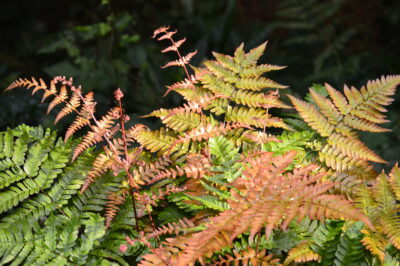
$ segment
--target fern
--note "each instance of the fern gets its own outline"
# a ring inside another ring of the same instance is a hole
[[[124,240],[114,240],[115,232],[105,232],[104,219],[100,215],[103,210],[109,193],[119,190],[120,182],[111,177],[102,179],[82,194],[78,194],[86,172],[89,171],[93,156],[84,155],[72,164],[68,162],[72,147],[72,142],[56,141],[55,133],[48,130],[44,131],[41,127],[35,128],[22,125],[15,129],[0,133],[2,161],[2,165],[7,167],[0,172],[6,178],[2,179],[3,188],[2,193],[9,194],[13,187],[22,182],[12,175],[9,169],[29,169],[38,176],[46,174],[50,180],[30,195],[26,193],[26,198],[21,198],[19,193],[14,193],[12,200],[18,206],[4,212],[0,218],[0,264],[23,265],[43,264],[50,265],[57,264],[62,265],[96,263],[109,260],[114,261],[119,261],[121,265],[127,265],[124,260],[112,246],[120,243]],[[18,154],[18,159],[13,162],[12,157]],[[24,178],[29,178],[24,171]],[[15,153],[7,153],[13,149]],[[18,153],[16,149],[23,151]],[[32,180],[38,177],[32,176]]]
[[[357,194],[356,201],[358,205],[370,219],[376,228],[374,231],[367,228],[362,229],[364,235],[362,242],[371,253],[375,255],[383,262],[385,258],[385,251],[391,243],[395,248],[400,249],[399,208],[398,202],[399,200],[398,194],[396,194],[397,188],[396,184],[397,184],[399,177],[399,170],[396,165],[392,170],[389,178],[385,173],[380,174],[372,187],[361,186]]]
[[[333,185],[328,182],[313,184],[318,180],[322,178],[322,174],[312,175],[314,165],[301,169],[295,169],[293,173],[284,173],[286,168],[292,161],[294,154],[290,153],[282,156],[273,158],[271,153],[266,153],[259,158],[249,160],[250,165],[243,173],[243,178],[237,179],[234,183],[235,190],[231,190],[232,198],[227,201],[231,209],[221,212],[218,216],[211,218],[210,222],[205,230],[188,237],[175,240],[164,244],[172,247],[176,245],[186,247],[177,256],[169,257],[166,253],[164,258],[172,259],[178,263],[184,264],[193,263],[197,260],[227,245],[240,234],[248,230],[250,231],[250,239],[254,237],[261,228],[265,226],[267,238],[275,227],[286,228],[293,219],[300,219],[307,215],[312,219],[337,218],[345,216],[350,219],[359,219],[372,226],[366,217],[357,210],[348,202],[333,195],[323,195]],[[165,252],[162,248],[153,252]],[[293,182],[292,186],[287,185],[288,181]],[[263,196],[263,193],[268,193],[268,196]],[[153,255],[148,257],[152,261]],[[252,220],[247,217],[254,217]]]
[[[32,195],[37,194],[42,190],[49,188],[58,176],[62,173],[65,166],[69,159],[70,147],[70,143],[65,144],[56,140],[56,135],[48,130],[40,135],[33,138],[29,136],[31,128],[23,125],[16,129],[0,133],[4,142],[1,152],[3,158],[0,164],[2,167],[0,174],[0,198],[0,214],[9,210]]]
[[[396,165],[388,177],[384,172],[377,177],[370,162],[386,163],[383,159],[366,146],[359,138],[357,131],[386,132],[379,124],[387,122],[384,114],[400,81],[399,76],[390,76],[369,82],[359,90],[345,86],[343,94],[329,86],[313,86],[305,101],[287,95],[299,114],[280,114],[281,110],[291,108],[279,96],[286,87],[269,78],[269,73],[285,67],[269,64],[257,64],[266,49],[266,42],[246,52],[243,44],[236,49],[233,56],[213,53],[214,59],[205,61],[201,67],[189,66],[196,51],[184,55],[179,51],[186,39],[175,40],[176,32],[161,26],[152,37],[171,43],[162,52],[175,52],[177,59],[167,63],[163,67],[181,66],[185,74],[183,80],[168,86],[165,95],[173,91],[182,95],[186,102],[180,107],[155,110],[144,117],[158,117],[164,125],[155,131],[142,124],[126,127],[129,119],[122,106],[123,92],[118,88],[114,93],[116,106],[97,119],[93,93],[83,94],[83,89],[64,77],[56,77],[48,83],[41,79],[18,79],[7,88],[27,87],[32,93],[43,92],[42,100],[51,99],[48,110],[59,109],[55,123],[74,112],[76,116],[68,129],[63,143],[52,131],[24,126],[0,134],[0,264],[22,265],[41,264],[80,265],[127,264],[126,259],[140,261],[141,265],[244,264],[289,264],[306,263],[310,265],[372,265],[397,260],[400,248],[399,219],[400,171]],[[79,142],[72,140],[77,131],[86,127],[87,131]],[[103,146],[102,151],[96,151],[95,146]]]
[[[310,104],[289,95],[289,97],[297,110],[306,122],[323,137],[326,137],[326,144],[319,153],[319,160],[332,169],[343,172],[359,168],[374,175],[371,171],[372,167],[367,162],[371,161],[383,163],[386,162],[363,144],[358,138],[355,130],[359,130],[375,132],[385,132],[387,130],[378,126],[377,123],[384,123],[386,121],[381,113],[386,111],[383,106],[388,105],[392,101],[391,97],[395,92],[396,87],[400,82],[399,76],[389,76],[369,82],[359,90],[345,86],[344,95],[327,84],[325,85],[331,99],[329,99],[311,89],[310,94],[315,104]]]

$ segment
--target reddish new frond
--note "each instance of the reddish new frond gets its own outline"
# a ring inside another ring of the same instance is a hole
[[[71,137],[75,132],[87,125],[90,125],[90,122],[95,111],[95,104],[93,100],[93,92],[90,92],[85,95],[83,102],[83,105],[82,105],[77,117],[76,118],[71,124],[68,128],[65,135],[65,141]]]
[[[209,159],[205,156],[201,154],[189,154],[185,165],[183,169],[187,177],[190,178],[198,179],[209,173],[209,168],[211,167],[211,163]]]
[[[276,137],[276,136],[269,134],[264,133],[260,131],[250,131],[246,133],[245,132],[244,137],[245,137],[258,144],[261,144],[269,142],[283,142]]]
[[[65,102],[68,98],[68,93],[67,89],[65,85],[62,85],[61,90],[60,88],[60,93],[57,95],[56,93],[55,97],[50,103],[48,107],[47,112],[48,113],[56,106],[61,103]]]
[[[138,167],[138,169],[133,169],[133,174],[135,178],[140,185],[150,185],[155,183],[163,179],[169,178],[173,179],[179,176],[183,176],[184,172],[179,166],[173,166],[173,161],[169,157],[165,156],[161,156],[155,162],[147,163]]]
[[[100,121],[97,121],[95,126],[92,126],[92,131],[89,131],[84,137],[82,142],[78,144],[74,151],[72,161],[73,161],[84,151],[90,147],[102,141],[104,137],[109,137],[115,133],[112,129],[115,120],[119,118],[119,108],[113,108],[105,115],[104,115]]]
[[[40,85],[36,80],[36,79],[32,77],[31,80],[24,78],[20,78],[11,83],[5,90],[6,91],[12,90],[12,89],[20,87],[25,87],[28,89],[32,88],[33,86],[33,94],[38,91],[41,90],[46,90],[47,88],[46,84],[45,83],[41,78],[40,81]]]
[[[187,78],[186,78],[182,81],[174,83],[173,85],[167,86],[166,85],[167,89],[168,90],[164,93],[163,97],[167,95],[167,94],[173,90],[178,89],[189,89],[187,88],[193,89],[195,88],[194,84],[193,84],[195,80],[194,81],[194,76],[192,80],[190,80]]]
[[[154,30],[152,38],[154,38],[158,35],[162,33],[164,33],[168,31],[170,27],[171,26],[164,26],[160,27],[155,30]]]
[[[273,254],[267,255],[267,250],[265,249],[258,251],[250,247],[246,249],[239,252],[235,250],[233,251],[234,255],[227,255],[224,257],[220,256],[218,261],[213,263],[213,265],[224,265],[226,266],[235,265],[281,265],[279,259],[274,258]]]
[[[87,133],[84,137],[82,142],[78,144],[73,153],[73,156],[72,161],[75,161],[78,156],[84,151],[90,147],[102,141],[102,137],[106,134],[106,131],[102,130],[104,131],[95,132],[91,131]]]
[[[327,191],[336,184],[322,180],[325,174],[320,171],[316,173],[318,166],[314,165],[294,169],[292,173],[287,170],[295,155],[294,151],[281,156],[274,157],[272,153],[265,152],[247,159],[249,165],[243,172],[242,178],[238,178],[233,184],[234,188],[230,191],[233,198],[227,200],[231,208],[210,219],[205,230],[179,240],[178,246],[173,242],[169,242],[167,245],[184,248],[175,255],[170,254],[169,258],[177,260],[178,265],[188,265],[228,245],[240,234],[249,231],[251,239],[264,227],[268,238],[273,229],[279,227],[285,229],[292,220],[300,220],[305,216],[315,219],[323,220],[327,218],[357,220],[361,220],[369,227],[374,228],[368,218],[358,210],[348,201],[338,195],[328,195]],[[223,238],[222,235],[227,235],[228,239]],[[221,243],[216,246],[216,242]]]
[[[119,210],[118,206],[123,204],[124,203],[126,199],[124,195],[117,192],[110,192],[107,198],[107,201],[105,209],[105,220],[106,220],[105,224],[107,228],[109,227],[112,221]]]
[[[77,112],[79,112],[77,110],[81,104],[81,90],[82,89],[78,88],[73,91],[73,94],[69,101],[67,102],[65,107],[59,112],[55,119],[54,124],[55,124],[61,119],[74,111]]]
[[[107,153],[102,153],[97,156],[92,165],[92,169],[90,170],[86,176],[85,180],[80,192],[82,193],[89,187],[91,183],[93,183],[96,178],[99,177],[105,173],[112,167],[113,163],[115,163],[111,155],[109,153],[111,152],[105,152]]]
[[[156,39],[159,41],[166,39],[172,39],[172,36],[177,33],[177,30],[173,31],[165,31],[163,35],[162,35],[158,38]]]
[[[146,193],[143,194],[135,193],[135,199],[139,202],[144,206],[150,206],[148,205],[157,206],[157,201],[161,200],[163,199],[170,194],[174,193],[178,193],[182,192],[186,190],[186,188],[180,188],[173,186],[168,186],[165,190],[159,189],[157,193],[148,194]]]
[[[188,64],[193,56],[197,54],[197,50],[193,52],[192,52],[181,58],[174,61],[172,61],[168,63],[161,67],[161,68],[165,68],[173,66],[178,66],[183,67]]]
[[[146,236],[147,239],[155,238],[162,235],[170,234],[174,233],[175,235],[179,235],[180,233],[186,229],[190,228],[195,227],[195,224],[191,221],[185,217],[180,220],[176,222],[169,223],[158,228],[153,232]]]
[[[56,95],[57,93],[57,89],[55,84],[53,80],[50,83],[50,89],[45,89],[44,92],[41,102],[43,103],[49,96]]]
[[[186,142],[190,140],[193,141],[200,141],[208,139],[222,134],[226,134],[229,131],[239,128],[250,128],[250,127],[242,123],[229,123],[225,124],[220,124],[216,126],[209,124],[196,128],[185,133],[181,136],[179,136],[177,140],[174,142],[171,148],[180,143]]]
[[[175,51],[174,52],[178,51],[178,49],[186,40],[186,38],[184,38],[182,39],[177,41],[172,45],[162,50],[161,52],[164,53],[171,51]]]

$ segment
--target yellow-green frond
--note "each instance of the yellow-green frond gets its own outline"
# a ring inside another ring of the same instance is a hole
[[[400,170],[397,163],[396,164],[393,168],[390,174],[390,181],[392,189],[396,196],[396,198],[399,202],[400,200]]]
[[[265,73],[267,72],[279,70],[286,68],[286,66],[282,66],[267,64],[262,64],[260,65],[259,65],[243,69],[239,74],[241,77],[245,77],[248,78],[260,76]]]
[[[223,67],[232,71],[235,73],[241,73],[242,71],[242,70],[241,66],[237,63],[235,62],[234,58],[228,55],[221,54],[216,52],[213,52],[212,54]]]
[[[319,108],[322,114],[324,114],[331,124],[336,125],[341,120],[343,116],[339,113],[334,105],[330,100],[325,98],[325,97],[318,93],[316,93],[311,87],[310,92],[310,96],[311,94],[312,98]]]
[[[318,153],[319,157],[319,160],[324,163],[329,167],[330,167],[335,170],[340,171],[344,171],[351,170],[355,167],[365,169],[363,170],[367,172],[372,171],[372,166],[371,166],[365,161],[357,159],[350,158],[345,156],[340,150],[334,148],[329,145],[325,145],[322,150]]]
[[[250,107],[262,107],[267,109],[268,108],[292,108],[279,100],[278,96],[267,94],[262,93],[258,93],[247,90],[238,90],[233,96],[232,94],[231,100],[232,100],[239,104],[246,105]]]
[[[242,78],[235,80],[236,87],[247,90],[259,91],[263,89],[268,88],[282,89],[287,88],[287,86],[282,85],[272,80],[262,77],[256,78],[258,77],[255,77],[251,78]]]
[[[288,95],[288,96],[297,110],[306,122],[315,130],[322,136],[326,136],[324,137],[330,136],[334,129],[334,126],[331,124],[329,122],[314,106],[314,105],[307,103],[304,101],[298,99],[290,95]]]
[[[152,152],[157,152],[164,153],[170,149],[172,145],[177,139],[176,134],[168,129],[162,128],[161,129],[153,131],[149,130],[145,130],[138,132],[138,133],[135,137],[135,138],[141,145],[147,149]]]
[[[372,161],[380,163],[386,163],[386,161],[384,160],[371,150],[361,141],[355,138],[348,138],[340,134],[334,133],[328,137],[327,141],[331,146],[347,156],[352,158],[357,159]]]
[[[293,262],[301,263],[311,261],[319,261],[321,258],[321,256],[312,250],[311,246],[313,242],[314,241],[309,241],[305,240],[307,241],[303,241],[295,247],[290,250],[286,259],[284,263],[284,265],[288,265]]]

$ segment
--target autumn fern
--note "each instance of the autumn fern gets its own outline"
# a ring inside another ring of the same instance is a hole
[[[371,253],[375,255],[383,262],[385,258],[385,254],[390,245],[392,245],[400,251],[400,208],[398,203],[400,199],[399,191],[400,177],[400,170],[396,164],[389,175],[382,173],[378,176],[372,187],[366,186],[365,185],[361,186],[357,192],[357,197],[356,201],[359,208],[361,208],[371,221],[376,229],[375,231],[368,228],[363,229],[364,236],[362,240],[363,243]]]
[[[251,240],[263,227],[268,238],[274,228],[286,229],[292,220],[301,220],[305,215],[313,219],[324,219],[329,218],[359,220],[372,227],[367,217],[358,210],[348,201],[338,196],[326,194],[327,190],[335,184],[328,181],[320,182],[325,173],[314,173],[318,166],[312,165],[288,172],[284,170],[291,164],[294,156],[294,151],[281,156],[273,157],[271,153],[264,153],[257,157],[244,159],[249,164],[242,177],[237,179],[233,184],[235,188],[231,190],[232,197],[228,199],[229,209],[210,219],[205,230],[186,237],[180,237],[164,243],[168,248],[155,249],[151,254],[144,256],[147,262],[153,261],[157,258],[170,264],[185,265],[193,263],[197,260],[202,261],[212,253],[230,245],[235,238],[244,232],[249,231]],[[182,247],[181,251],[176,254],[172,251],[178,247]]]
[[[366,146],[363,142],[359,140],[357,130],[373,132],[385,132],[389,130],[376,125],[387,122],[387,121],[382,113],[388,111],[383,107],[388,105],[393,101],[392,96],[394,95],[396,88],[400,83],[400,76],[388,76],[372,81],[370,81],[359,90],[345,86],[344,91],[344,95],[328,84],[324,84],[330,96],[327,98],[310,88],[311,96],[315,104],[308,103],[289,95],[293,104],[304,120],[316,131],[322,136],[326,138],[326,143],[319,152],[319,160],[327,166],[340,172],[351,171],[365,172],[362,176],[372,178],[374,175],[369,161],[384,163],[386,162]]]
[[[72,114],[76,116],[68,127],[63,143],[51,132],[23,126],[0,134],[0,264],[77,264],[128,264],[124,259],[140,260],[140,265],[192,265],[198,263],[205,265],[289,265],[301,263],[312,265],[367,265],[397,260],[400,248],[399,221],[400,171],[396,165],[390,174],[376,174],[370,162],[386,163],[360,140],[358,131],[387,132],[380,124],[387,122],[384,114],[400,82],[400,76],[388,76],[368,83],[359,90],[345,86],[343,94],[328,85],[312,87],[306,101],[287,95],[298,113],[284,113],[290,106],[280,96],[286,87],[270,78],[269,73],[286,67],[258,62],[266,49],[266,42],[246,52],[242,43],[231,56],[213,52],[213,59],[205,60],[199,68],[190,64],[197,51],[182,54],[181,48],[187,39],[175,39],[177,32],[165,26],[154,31],[153,38],[170,43],[162,52],[173,52],[177,57],[162,67],[180,67],[185,74],[184,79],[167,86],[165,94],[178,93],[185,99],[181,106],[168,109],[162,108],[142,117],[158,117],[164,125],[156,130],[142,124],[126,127],[129,118],[125,113],[122,102],[124,95],[119,88],[114,93],[115,106],[101,116],[97,115],[94,94],[74,85],[72,78],[56,77],[47,83],[43,79],[21,78],[13,82],[6,90],[24,87],[35,93],[42,92],[42,101],[50,100],[48,111],[57,110],[55,123]],[[85,132],[77,143],[72,140],[80,129]]]

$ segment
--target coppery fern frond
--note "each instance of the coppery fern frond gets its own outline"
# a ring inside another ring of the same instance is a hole
[[[283,142],[275,136],[273,135],[264,133],[260,131],[248,131],[250,132],[246,132],[243,136],[255,143],[257,144],[261,144],[269,142]]]
[[[54,124],[56,124],[59,120],[75,111],[77,112],[77,109],[80,107],[81,103],[81,89],[79,88],[77,88],[73,90],[73,93],[69,101],[70,102],[67,102],[65,107],[58,113],[55,119]]]
[[[192,89],[192,91],[195,87],[194,83],[195,79],[196,78],[191,78],[190,80],[187,78],[186,77],[183,81],[177,82],[169,86],[165,86],[167,87],[167,91],[164,93],[163,97],[167,95],[167,94],[173,90],[182,89]]]
[[[268,238],[274,228],[280,227],[284,230],[293,219],[300,220],[306,216],[312,219],[323,220],[329,218],[341,219],[360,220],[373,229],[373,226],[367,217],[358,210],[348,201],[338,195],[328,195],[327,191],[336,184],[328,181],[321,181],[325,173],[315,171],[319,166],[311,165],[288,172],[287,168],[292,162],[295,153],[291,152],[281,156],[274,157],[272,153],[264,152],[254,157],[244,159],[250,164],[243,172],[243,177],[238,179],[233,183],[234,189],[230,190],[232,198],[227,201],[231,208],[222,212],[217,216],[210,218],[207,228],[203,231],[165,243],[169,247],[167,252],[160,249],[147,257],[154,261],[162,253],[163,261],[173,261],[179,265],[188,265],[209,256],[214,252],[229,244],[240,234],[249,231],[251,240],[263,227]]]
[[[185,133],[181,136],[179,136],[175,142],[172,145],[170,149],[172,149],[178,144],[191,141],[199,141],[206,140],[210,138],[218,136],[222,134],[225,134],[230,131],[234,129],[241,128],[248,128],[250,127],[245,124],[239,123],[228,123],[224,124],[220,124],[215,126],[211,124],[206,124],[208,125],[202,126],[202,125],[198,128],[193,129]]]
[[[165,68],[173,66],[183,67],[189,64],[189,63],[193,56],[195,56],[197,54],[197,50],[193,52],[192,52],[181,58],[170,62],[161,67],[161,68]]]
[[[110,227],[112,221],[119,210],[118,206],[123,204],[125,202],[126,198],[123,193],[115,192],[110,192],[108,196],[107,197],[107,202],[105,208],[105,220],[106,220],[105,224],[107,228]]]
[[[186,177],[191,178],[198,179],[203,177],[207,174],[209,173],[209,168],[211,167],[211,163],[209,158],[201,154],[189,154],[187,157],[186,163],[183,169],[186,176]]]
[[[228,266],[232,265],[241,265],[245,266],[250,265],[282,265],[279,259],[275,258],[273,254],[267,254],[267,250],[258,251],[250,247],[249,246],[246,250],[242,250],[239,252],[236,250],[233,251],[233,255],[226,255],[225,257],[219,256],[219,260],[212,263],[212,265],[224,265]]]
[[[108,152],[102,153],[99,154],[94,161],[92,165],[92,169],[90,170],[86,176],[84,183],[81,188],[81,193],[87,189],[94,181],[97,178],[101,176],[110,170],[115,162],[113,158],[110,154],[111,153],[109,150]]]
[[[38,83],[36,79],[32,77],[31,80],[24,78],[19,78],[19,79],[12,82],[5,90],[6,91],[12,90],[12,89],[21,87],[25,87],[28,89],[32,88],[33,86],[33,94],[40,90],[44,90],[48,88],[47,87],[45,83],[41,78],[39,81],[41,83]]]
[[[72,161],[74,161],[82,152],[86,150],[90,147],[102,141],[104,136],[109,137],[111,132],[110,130],[116,122],[113,120],[119,119],[119,108],[113,108],[96,123],[96,125],[92,126],[92,130],[87,133],[84,137],[81,143],[78,144],[73,153]]]

